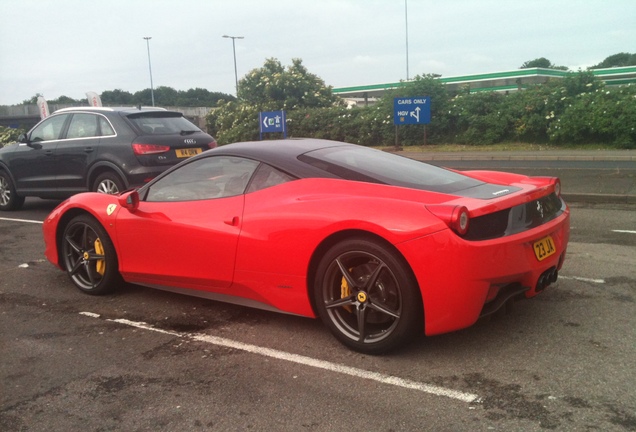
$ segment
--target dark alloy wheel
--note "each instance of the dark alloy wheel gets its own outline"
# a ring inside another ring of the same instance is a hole
[[[106,172],[99,175],[95,181],[92,190],[96,192],[114,195],[118,194],[124,190],[124,186],[122,180],[115,174],[110,172]]]
[[[395,348],[407,342],[418,331],[423,332],[422,304],[417,285],[413,276],[401,257],[394,251],[378,243],[364,239],[351,239],[340,243],[333,247],[326,253],[318,267],[314,288],[317,311],[323,321],[340,341],[354,350],[369,354],[378,354]]]
[[[17,195],[16,191],[10,176],[4,171],[0,170],[0,210],[5,211],[17,210],[21,208],[25,200],[25,198],[21,196]]]
[[[87,215],[80,215],[70,221],[65,230],[62,241],[63,263],[68,275],[74,284],[83,292],[96,295],[108,293],[114,289],[121,280],[118,270],[118,263],[114,247],[108,235],[98,221]]]

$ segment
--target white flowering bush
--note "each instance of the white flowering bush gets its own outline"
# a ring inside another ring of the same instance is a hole
[[[16,128],[9,128],[0,126],[0,148],[7,144],[12,143],[17,141],[19,135],[26,132],[25,130]]]
[[[513,141],[540,143],[551,142],[555,144],[603,144],[621,148],[636,148],[636,85],[608,87],[590,72],[578,72],[567,77],[507,94],[497,93],[465,93],[454,96],[447,112],[449,119],[446,141],[467,144],[488,144]]]
[[[636,149],[636,86],[602,87],[592,92],[578,94],[558,118],[549,124],[548,133],[551,140],[558,143],[606,143],[621,148]]]

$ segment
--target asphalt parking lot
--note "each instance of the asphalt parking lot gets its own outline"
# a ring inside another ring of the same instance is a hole
[[[56,203],[30,198],[22,211],[0,214],[0,317],[2,357],[0,368],[0,430],[14,431],[123,430],[310,430],[314,431],[481,430],[577,430],[636,431],[636,238],[636,207],[630,204],[573,204],[569,254],[559,281],[535,299],[518,302],[511,314],[496,316],[460,332],[417,340],[407,348],[388,356],[367,356],[353,352],[338,344],[318,321],[240,307],[130,285],[107,297],[86,296],[74,288],[66,276],[44,260],[40,223]]]

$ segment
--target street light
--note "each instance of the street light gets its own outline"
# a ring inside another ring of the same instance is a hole
[[[230,38],[232,39],[233,51],[234,62],[235,76],[235,81],[237,97],[238,97],[238,83],[237,66],[236,59],[235,44],[235,40],[238,39],[244,39],[244,37],[242,36],[234,36],[224,35],[221,37],[226,38]]]
[[[407,4],[407,0],[405,0],[405,19],[406,41],[406,79],[408,82],[409,78],[409,57],[408,36],[408,15]]]
[[[149,41],[152,37],[143,37],[143,39],[145,39],[147,43],[148,58],[149,68],[150,77],[151,89],[151,96],[152,104],[153,108],[155,106],[154,93],[153,82],[152,75],[151,62],[150,58]]]

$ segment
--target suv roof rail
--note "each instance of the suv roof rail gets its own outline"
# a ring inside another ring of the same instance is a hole
[[[167,111],[167,109],[162,107],[143,106],[129,107],[104,107],[82,106],[77,106],[75,107],[68,107],[59,109],[53,112],[56,113],[60,113],[72,111],[72,112],[81,111],[89,111],[94,112],[107,111],[111,112],[120,111],[145,111],[143,110],[152,111]]]

